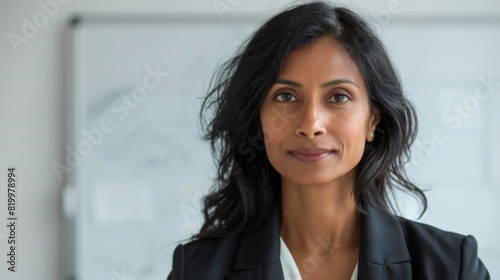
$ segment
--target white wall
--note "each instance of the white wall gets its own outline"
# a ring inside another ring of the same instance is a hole
[[[61,268],[61,195],[64,182],[59,181],[52,170],[51,163],[55,161],[64,162],[65,152],[65,90],[66,68],[65,29],[68,19],[75,13],[106,13],[110,14],[163,13],[197,14],[218,17],[213,5],[214,0],[164,1],[145,0],[125,1],[70,0],[65,5],[59,5],[59,10],[50,17],[47,24],[39,29],[27,43],[20,45],[17,52],[7,37],[10,32],[21,34],[25,17],[31,21],[34,14],[42,10],[38,1],[1,1],[0,6],[0,166],[1,185],[0,194],[0,254],[5,257],[7,247],[6,212],[6,167],[12,165],[17,166],[18,172],[18,246],[17,273],[7,272],[4,261],[0,266],[0,279],[58,279]],[[403,11],[395,17],[435,16],[468,17],[500,17],[500,5],[496,0],[462,1],[400,0]],[[256,14],[260,17],[264,17],[290,1],[241,0],[221,0],[236,4],[233,10],[225,14]],[[348,6],[352,7],[367,15],[374,15],[387,8],[391,1],[364,1],[348,2]],[[40,0],[41,3],[52,2],[48,0]]]

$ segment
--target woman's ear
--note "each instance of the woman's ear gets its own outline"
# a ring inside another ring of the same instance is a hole
[[[367,134],[367,141],[369,142],[373,141],[376,135],[375,134],[376,126],[377,126],[379,122],[381,117],[380,112],[378,108],[372,108],[372,113],[371,111],[370,119],[369,130]]]

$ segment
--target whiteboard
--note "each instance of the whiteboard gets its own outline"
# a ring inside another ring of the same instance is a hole
[[[74,248],[69,249],[77,279],[165,279],[171,267],[173,249],[177,243],[195,233],[201,225],[200,200],[211,184],[215,172],[207,143],[200,139],[198,120],[199,106],[215,67],[227,58],[256,27],[255,21],[250,19],[210,19],[170,17],[117,18],[81,17],[70,29],[71,55],[69,62],[72,79],[68,99],[68,154],[74,149],[82,159],[67,176],[68,184],[65,194],[65,213],[71,220]],[[420,186],[434,188],[428,194],[430,205],[423,221],[447,230],[476,235],[479,241],[480,255],[494,279],[500,272],[492,267],[500,261],[500,248],[495,233],[500,231],[500,222],[496,218],[500,212],[500,131],[499,67],[500,26],[498,22],[472,22],[409,20],[395,20],[378,30],[400,71],[405,90],[416,105],[421,122],[419,137],[414,147],[414,157],[409,164],[410,173]],[[484,99],[472,100],[477,87],[484,84],[481,79],[493,79],[494,92]],[[411,202],[404,202],[401,210],[413,219],[418,210]],[[456,104],[467,107],[467,118],[453,111]],[[436,139],[436,129],[442,133]]]
[[[75,19],[71,29],[71,55],[72,85],[70,89],[68,151],[81,159],[68,174],[68,186],[65,197],[66,214],[74,219],[74,253],[74,268],[77,279],[165,279],[171,268],[172,252],[178,242],[197,232],[201,226],[200,199],[212,182],[215,171],[207,143],[201,140],[198,118],[199,107],[208,87],[209,81],[217,65],[232,54],[253,29],[253,21],[249,19],[209,19],[168,17],[159,18],[118,18],[84,17]]]

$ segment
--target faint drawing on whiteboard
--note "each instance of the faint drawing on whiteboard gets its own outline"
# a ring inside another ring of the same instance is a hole
[[[124,273],[138,279],[164,279],[170,269],[172,252],[175,243],[196,233],[203,221],[201,213],[201,199],[211,185],[215,172],[208,144],[201,139],[198,117],[200,105],[212,74],[219,63],[232,54],[252,29],[252,21],[225,22],[211,21],[206,22],[165,20],[137,22],[124,20],[115,22],[102,20],[82,20],[73,30],[74,60],[73,68],[75,83],[73,93],[80,102],[73,119],[81,122],[71,125],[84,128],[71,138],[91,142],[93,146],[87,146],[86,155],[75,173],[78,198],[73,199],[78,206],[76,211],[76,278],[81,279],[110,279]]]

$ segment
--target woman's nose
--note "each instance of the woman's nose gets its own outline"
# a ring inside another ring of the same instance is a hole
[[[326,129],[324,125],[324,113],[322,109],[320,104],[305,104],[300,115],[299,116],[295,133],[300,136],[304,136],[310,139],[326,134]]]

